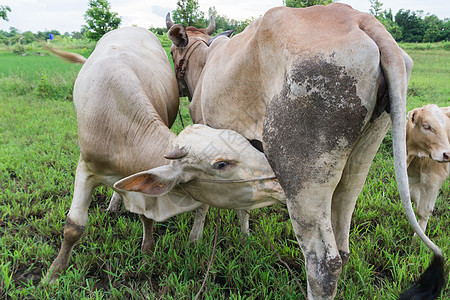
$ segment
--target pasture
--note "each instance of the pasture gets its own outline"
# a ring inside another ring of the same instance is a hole
[[[303,299],[302,291],[286,266],[287,264],[306,290],[306,281],[302,254],[295,239],[286,207],[279,205],[252,211],[250,221],[251,236],[247,238],[241,235],[236,214],[232,211],[209,209],[202,241],[196,246],[188,245],[188,237],[194,217],[193,213],[184,214],[155,225],[156,248],[152,255],[143,255],[140,251],[142,228],[139,217],[122,209],[119,213],[105,212],[112,194],[111,190],[100,188],[96,191],[90,209],[88,226],[84,235],[74,249],[70,266],[57,283],[50,285],[41,283],[41,279],[56,256],[61,244],[64,219],[71,203],[74,177],[78,156],[76,117],[72,102],[72,87],[80,66],[68,64],[53,56],[16,56],[9,52],[0,52],[0,299],[193,299],[200,289],[210,262],[217,227],[217,242],[213,262],[201,297],[207,299]],[[350,239],[351,256],[338,285],[337,299],[396,299],[401,289],[418,276],[429,263],[432,256],[425,246],[412,239],[412,231],[404,215],[395,185],[391,147],[392,142],[388,133],[376,156],[353,215]],[[405,47],[415,63],[408,93],[408,110],[430,103],[446,106],[450,106],[450,52],[443,49],[420,50]],[[446,258],[450,258],[450,187],[448,179],[443,187],[427,229],[427,235],[444,251]],[[184,125],[190,122],[187,99],[183,99],[181,109]],[[450,285],[447,281],[441,300],[450,298]],[[183,129],[178,118],[172,130],[177,133]],[[76,51],[87,56],[92,49],[80,49]]]

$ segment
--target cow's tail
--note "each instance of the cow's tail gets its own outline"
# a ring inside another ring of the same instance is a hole
[[[384,26],[371,16],[365,14],[360,23],[360,27],[378,46],[380,53],[381,64],[387,83],[390,102],[390,111],[392,123],[393,154],[395,171],[398,188],[404,210],[408,220],[417,236],[434,252],[434,259],[422,276],[411,289],[402,293],[400,299],[411,299],[410,296],[414,295],[414,299],[432,299],[439,296],[444,282],[444,259],[442,250],[433,243],[424,233],[421,229],[416,219],[412,206],[409,190],[407,173],[406,136],[406,99],[407,87],[413,63],[411,59],[397,44],[390,34],[385,30]]]
[[[70,52],[62,51],[56,49],[52,47],[45,45],[43,45],[43,47],[56,55],[71,63],[83,64],[86,62],[86,58],[83,56],[79,54]]]

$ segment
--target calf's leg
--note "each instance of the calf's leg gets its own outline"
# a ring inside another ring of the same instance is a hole
[[[189,241],[193,243],[194,243],[198,242],[201,237],[202,237],[204,226],[206,215],[208,211],[209,207],[207,204],[205,204],[201,206],[195,211],[195,216],[194,223],[191,230],[189,237]]]
[[[144,253],[148,253],[154,250],[155,245],[153,233],[153,227],[154,221],[151,219],[147,218],[143,215],[139,215],[143,225],[143,239],[142,243],[141,250]]]
[[[249,222],[250,212],[247,210],[235,210],[239,220],[242,233],[246,235],[249,235]]]
[[[121,195],[116,192],[114,192],[109,204],[107,211],[112,212],[118,212],[120,209],[122,202],[123,204],[123,199]]]
[[[416,207],[418,222],[423,232],[425,232],[427,225],[429,219],[433,211],[439,192],[440,187],[443,182],[432,182],[434,183],[424,184],[421,186],[420,199],[415,203]]]

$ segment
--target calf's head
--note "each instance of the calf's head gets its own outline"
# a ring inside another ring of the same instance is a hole
[[[171,160],[170,164],[132,175],[117,182],[114,186],[117,190],[139,192],[154,196],[159,196],[172,192],[185,193],[195,200],[220,208],[247,209],[260,208],[280,201],[285,202],[284,193],[275,176],[264,154],[256,149],[241,135],[234,131],[213,129],[203,125],[189,126],[180,133],[174,143],[174,150],[164,156]]]
[[[407,145],[408,157],[414,156],[423,157],[428,157],[436,161],[443,162],[450,162],[450,108],[440,108],[435,105],[430,104],[420,108],[416,108],[408,113],[407,130]]]

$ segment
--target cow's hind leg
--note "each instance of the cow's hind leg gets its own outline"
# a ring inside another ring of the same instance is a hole
[[[308,299],[333,299],[336,293],[338,280],[342,270],[343,262],[337,246],[333,230],[331,211],[333,193],[339,182],[352,148],[358,140],[367,121],[368,112],[356,90],[357,83],[354,77],[348,75],[346,69],[320,58],[295,61],[280,93],[272,98],[268,104],[263,129],[263,146],[267,157],[287,197],[287,205],[295,234],[304,254],[308,285]]]
[[[333,299],[336,293],[338,280],[342,271],[343,263],[336,243],[331,220],[331,208],[333,192],[338,184],[345,165],[349,150],[333,150],[324,152],[319,145],[312,148],[308,146],[286,151],[280,151],[280,149],[294,147],[293,143],[278,133],[271,137],[267,136],[267,146],[263,145],[269,161],[287,196],[287,205],[292,225],[297,239],[304,255],[308,287],[308,299]],[[310,143],[319,142],[320,138],[315,138]],[[314,151],[305,156],[309,149]],[[302,138],[293,135],[297,140]]]
[[[85,230],[88,219],[88,209],[91,202],[93,191],[97,185],[95,177],[90,174],[84,162],[80,157],[76,172],[74,194],[71,206],[64,227],[64,236],[60,251],[57,257],[53,262],[46,276],[45,281],[53,282],[58,278],[60,273],[68,266],[72,250],[74,245],[81,237]]]
[[[336,242],[342,258],[344,265],[348,262],[349,254],[349,234],[351,219],[357,199],[362,189],[374,157],[390,125],[389,115],[385,113],[369,125],[353,148],[345,167],[340,181],[333,195],[332,202],[332,218],[333,230],[336,238]]]

